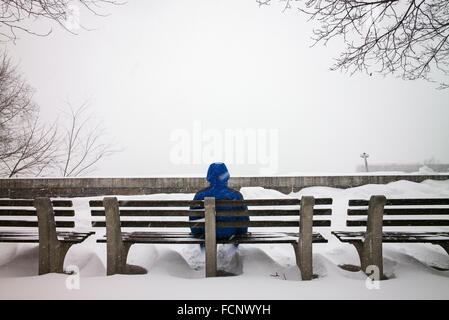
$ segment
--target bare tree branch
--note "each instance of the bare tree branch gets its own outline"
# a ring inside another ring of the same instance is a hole
[[[325,44],[333,38],[342,37],[346,45],[346,49],[337,59],[331,70],[343,70],[351,73],[360,72],[397,75],[407,80],[424,79],[428,81],[435,82],[431,75],[437,74],[446,80],[449,75],[449,0],[311,0],[301,1],[295,0],[299,11],[309,16],[311,20],[316,20],[320,25],[313,33],[314,44],[321,43]],[[448,88],[449,79],[440,83],[439,89]],[[269,4],[271,0],[258,1],[259,5]],[[291,7],[292,0],[283,0],[288,3],[283,9]]]
[[[16,66],[12,65],[9,58],[6,53],[3,53],[0,59],[0,176],[12,177],[19,174],[32,175],[39,175],[45,169],[51,166],[57,158],[56,150],[57,138],[57,132],[56,125],[48,126],[39,124],[38,107],[32,102],[33,90],[22,78],[19,73]]]
[[[126,3],[114,0],[20,0],[0,0],[0,41],[15,41],[17,38],[17,32],[23,32],[38,36],[48,36],[52,31],[51,27],[45,32],[34,32],[32,26],[27,26],[38,20],[42,20],[53,21],[68,32],[75,34],[76,33],[67,26],[67,23],[73,15],[72,9],[75,7],[84,7],[91,13],[98,16],[106,16],[107,14],[101,13],[104,5],[121,5]],[[81,25],[78,27],[86,29]]]
[[[80,105],[76,110],[69,103],[69,112],[66,114],[70,122],[66,129],[66,133],[63,139],[64,150],[62,152],[64,160],[60,166],[60,174],[64,177],[78,176],[90,172],[99,161],[121,150],[114,148],[113,143],[107,141],[105,130],[101,127],[99,123],[95,123],[91,115],[87,113],[90,104],[86,101]]]
[[[12,65],[8,56],[4,52],[0,64],[0,129],[0,175],[11,177],[20,174],[37,174],[49,166],[56,157],[56,126],[45,127],[39,124],[39,119],[36,105],[32,101],[33,90],[20,76],[16,67]]]

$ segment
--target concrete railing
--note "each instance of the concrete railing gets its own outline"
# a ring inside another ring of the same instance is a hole
[[[194,193],[200,189],[208,186],[206,178],[172,177],[168,178],[47,178],[19,179],[0,179],[0,198],[60,197],[70,197],[116,195],[138,195],[160,193]],[[278,190],[284,193],[296,192],[306,187],[321,186],[344,188],[354,187],[369,184],[384,184],[395,181],[402,180],[421,182],[428,179],[437,180],[449,180],[449,175],[349,175],[345,176],[288,176],[266,177],[231,177],[229,186],[236,189],[255,186]]]

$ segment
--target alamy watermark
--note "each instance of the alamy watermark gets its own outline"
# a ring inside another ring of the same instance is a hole
[[[365,279],[365,284],[366,288],[370,290],[375,289],[377,290],[380,289],[380,271],[378,266],[374,265],[368,265],[365,272],[368,276],[366,280]]]
[[[66,271],[71,274],[66,278],[65,284],[67,289],[70,290],[79,290],[80,288],[80,271],[78,266],[74,265],[69,265],[66,269]]]
[[[225,129],[223,130],[203,128],[201,121],[194,121],[192,130],[181,129],[177,129],[171,132],[170,137],[171,146],[169,156],[171,163],[176,165],[201,164],[209,164],[213,162],[221,161],[227,164],[250,165],[256,165],[261,175],[273,175],[277,173],[279,165],[279,129],[245,128],[247,129]]]

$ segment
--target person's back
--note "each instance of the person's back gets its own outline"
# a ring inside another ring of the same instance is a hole
[[[210,186],[197,192],[193,200],[203,200],[207,197],[213,197],[217,200],[243,200],[243,197],[240,192],[228,187],[228,182],[230,175],[224,163],[212,163],[209,167],[206,180],[210,183]],[[216,228],[216,235],[217,239],[228,239],[236,234],[243,234],[247,232],[247,228]],[[240,221],[248,221],[250,217],[244,216],[229,216],[220,217],[222,216],[216,218],[217,221],[235,220]],[[192,233],[198,235],[204,235],[204,228],[191,228]],[[243,209],[241,207],[216,207],[217,210],[234,210]],[[188,217],[192,221],[202,218],[200,217]],[[242,207],[245,211],[248,208]],[[190,208],[193,209],[200,209],[198,208]]]

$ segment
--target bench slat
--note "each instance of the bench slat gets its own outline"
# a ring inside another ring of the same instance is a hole
[[[263,220],[241,221],[216,221],[216,227],[275,227],[299,227],[299,219],[295,221],[277,220]],[[313,227],[329,227],[331,224],[331,220],[313,220]]]
[[[38,232],[6,232],[0,231],[0,242],[25,242],[30,243],[39,242],[39,237]],[[59,241],[66,242],[78,243],[83,241],[95,232],[64,232],[58,231],[57,236]]]
[[[36,210],[34,209],[28,209],[30,210],[22,209],[1,209],[0,207],[0,216],[36,216]],[[54,215],[57,216],[71,217],[75,216],[75,211],[73,210],[54,210]]]
[[[449,232],[384,232],[382,235],[382,242],[391,243],[397,242],[398,243],[402,242],[417,243],[424,243],[428,242],[430,243],[449,242]],[[363,241],[364,239],[365,232],[347,232],[340,231],[336,232],[332,232],[340,241],[345,242]]]
[[[300,199],[293,198],[291,199],[258,199],[236,200],[216,200],[215,204],[217,207],[222,206],[238,206],[242,205],[251,206],[269,206],[292,205],[300,205]],[[315,198],[315,205],[328,205],[332,204],[332,198]]]
[[[118,200],[119,207],[183,207],[200,206],[204,205],[202,200]],[[88,202],[90,207],[103,207],[103,200],[92,200]]]
[[[384,208],[384,215],[449,215],[449,208],[393,208]],[[353,216],[365,216],[369,213],[367,209],[348,209],[347,211],[348,215]]]
[[[30,199],[0,199],[0,207],[3,206],[14,206],[33,207],[34,205],[34,200]],[[51,200],[53,207],[72,207],[73,205],[72,201],[70,200]]]
[[[204,210],[145,210],[141,210],[121,209],[120,212],[120,216],[197,216],[204,217]],[[239,210],[217,210],[217,216],[299,216],[299,210],[281,210],[283,209],[275,210],[258,210],[249,210],[245,211]],[[331,209],[314,209],[314,215],[331,215],[332,211]],[[105,210],[91,210],[91,216],[105,216]]]
[[[38,222],[36,221],[14,220],[0,220],[0,227],[38,227]],[[56,221],[56,227],[59,228],[73,228],[75,225],[73,221]]]
[[[192,207],[203,207],[203,200],[119,200],[119,207]],[[216,206],[265,206],[288,205],[300,205],[300,199],[249,199],[247,200],[216,200]],[[327,205],[332,204],[332,198],[317,198],[315,201],[315,205]],[[103,207],[103,200],[91,200],[89,203],[90,207]]]
[[[140,210],[124,209],[120,209],[120,216],[137,216],[135,217],[144,216],[200,216],[198,217],[204,216],[204,210]],[[91,210],[91,216],[105,216],[105,210]]]
[[[133,232],[126,232],[123,234],[132,234],[133,237],[137,237],[141,236],[146,237],[170,237],[172,238],[179,237],[183,238],[188,237],[192,237],[196,238],[199,237],[189,232],[176,232],[146,231],[142,232],[137,231]],[[279,235],[288,236],[299,237],[299,233],[291,232],[251,232],[244,235],[238,235],[241,237],[250,235],[252,237],[279,237]]]
[[[386,201],[386,205],[449,205],[449,198],[429,198],[425,199],[414,198],[410,199],[387,199]],[[349,206],[368,206],[369,204],[369,200],[355,199],[351,200],[349,200]]]
[[[184,227],[193,227],[204,228],[204,221],[121,221],[121,227],[135,228],[144,227],[152,228],[173,227],[181,228]],[[252,221],[217,221],[216,227],[264,227],[299,227],[299,221],[289,221],[267,220],[254,220]],[[331,224],[330,220],[313,220],[313,226],[318,227],[329,227]],[[105,227],[106,225],[105,221],[92,221],[92,227]]]
[[[433,219],[435,220],[421,219],[415,220],[383,220],[383,226],[385,227],[402,226],[406,227],[407,226],[449,226],[449,220]],[[347,227],[352,227],[367,226],[367,221],[365,220],[347,220]]]
[[[39,243],[39,241],[38,237],[34,238],[19,238],[21,237],[15,238],[1,238],[0,236],[0,242],[3,243]]]
[[[216,210],[216,216],[300,216],[300,209],[292,210],[284,209],[263,210],[259,210],[255,209],[253,210],[242,211],[240,210]],[[313,209],[313,215],[321,216],[322,215],[332,215],[332,209]]]
[[[196,237],[190,233],[163,233],[155,234],[152,232],[146,232],[136,233],[122,233],[122,238],[124,242],[139,243],[179,243],[190,244],[195,243],[197,244],[204,243],[204,239]],[[299,234],[297,233],[252,233],[234,236],[232,239],[217,239],[217,243],[223,244],[228,243],[297,243]],[[328,241],[320,233],[313,233],[312,242],[325,243]],[[105,235],[104,238],[96,240],[98,242],[106,242]]]

